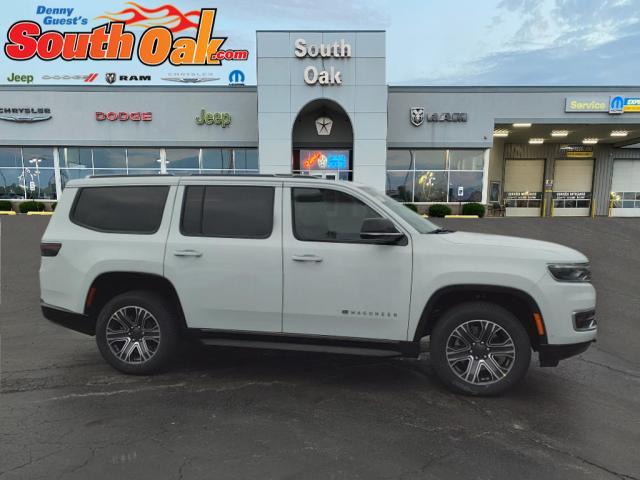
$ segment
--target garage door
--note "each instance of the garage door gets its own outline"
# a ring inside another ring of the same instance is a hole
[[[591,206],[594,160],[592,159],[574,159],[570,160],[556,160],[554,171],[553,200],[553,216],[589,216],[591,211]]]
[[[545,161],[542,159],[534,160],[506,160],[505,167],[504,204],[505,204],[505,216],[540,216],[541,212],[542,196],[542,191]]]
[[[640,216],[640,160],[614,160],[612,184],[613,200],[611,212],[612,216],[632,216],[636,217]]]

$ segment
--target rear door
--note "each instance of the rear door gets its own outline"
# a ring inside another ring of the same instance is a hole
[[[182,180],[178,190],[165,256],[165,275],[174,285],[180,298],[188,326],[192,328],[268,332],[281,332],[282,298],[281,188],[277,181],[242,182],[193,178]]]

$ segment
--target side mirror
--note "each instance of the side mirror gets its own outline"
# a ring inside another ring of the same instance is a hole
[[[390,220],[386,218],[368,218],[363,221],[361,228],[360,235],[361,239],[372,240],[376,243],[385,244],[392,244],[396,243],[405,237],[404,234],[398,231]]]

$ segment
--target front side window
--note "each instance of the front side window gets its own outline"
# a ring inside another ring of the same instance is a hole
[[[193,236],[260,239],[268,238],[271,234],[273,229],[274,187],[256,186],[187,186],[185,191],[181,224],[182,235]]]
[[[350,195],[336,190],[313,188],[292,188],[293,225],[294,236],[299,240],[305,241],[351,243],[369,243],[360,237],[361,228],[364,220],[368,218],[380,218],[379,214],[359,200]]]
[[[85,187],[78,191],[71,214],[71,220],[78,225],[95,230],[112,233],[127,233],[150,234],[155,233],[160,225],[169,189],[169,186],[123,186],[119,187]]]

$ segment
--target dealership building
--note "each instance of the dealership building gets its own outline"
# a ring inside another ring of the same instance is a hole
[[[468,87],[388,86],[386,79],[385,31],[257,31],[257,86],[132,86],[118,81],[108,86],[0,86],[0,197],[7,199],[36,198],[55,201],[70,179],[106,174],[288,174],[319,175],[329,179],[360,182],[377,188],[400,201],[420,205],[448,203],[455,207],[468,202],[480,202],[507,216],[640,216],[640,147],[640,99],[640,87]]]

